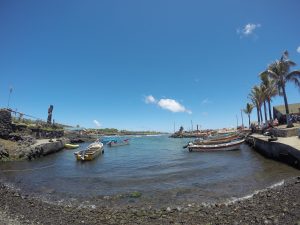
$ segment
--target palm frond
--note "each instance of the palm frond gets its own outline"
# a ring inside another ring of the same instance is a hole
[[[292,78],[293,77],[300,78],[300,70],[295,70],[293,71],[288,74],[287,73],[286,79],[288,80]]]
[[[297,78],[294,77],[289,80],[294,83],[296,87],[300,88],[300,80]]]
[[[296,66],[296,63],[290,60],[285,60],[285,63],[289,65],[291,67],[292,66]]]
[[[278,73],[277,75],[276,71],[269,69],[265,72],[269,75],[270,78],[275,80],[278,79]]]

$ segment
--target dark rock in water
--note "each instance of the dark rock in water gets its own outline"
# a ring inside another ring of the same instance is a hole
[[[70,143],[74,144],[75,143],[82,143],[85,141],[79,138],[73,138],[75,139],[71,139],[70,142]]]

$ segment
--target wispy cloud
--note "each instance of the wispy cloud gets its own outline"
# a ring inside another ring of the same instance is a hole
[[[257,35],[255,33],[256,29],[261,27],[261,24],[255,24],[249,23],[245,25],[242,29],[238,28],[237,30],[237,34],[240,35],[241,39],[243,37],[247,37],[252,36],[257,37]]]
[[[95,120],[93,120],[93,122],[97,127],[101,127],[101,125],[99,121]]]
[[[300,46],[298,46],[297,51],[299,54],[300,52]]]
[[[214,103],[207,98],[205,99],[200,103],[205,104],[209,104]]]
[[[147,96],[145,98],[145,103],[149,104],[152,103],[156,103],[157,102],[155,98],[151,95]]]
[[[150,104],[148,103],[156,104],[161,108],[175,113],[180,112],[184,112],[190,114],[192,114],[192,111],[185,108],[185,106],[184,106],[177,101],[173,99],[163,98],[159,100],[157,100],[151,95],[150,95],[145,98],[145,103]]]

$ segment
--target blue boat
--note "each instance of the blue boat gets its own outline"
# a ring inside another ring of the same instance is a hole
[[[111,141],[108,143],[107,144],[108,146],[113,147],[127,145],[129,144],[129,139],[126,139],[122,140],[115,140]]]

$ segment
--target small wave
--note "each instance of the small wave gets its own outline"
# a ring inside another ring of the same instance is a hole
[[[228,201],[225,202],[226,205],[232,204],[239,201],[243,201],[251,198],[255,195],[261,193],[268,191],[269,189],[273,189],[280,186],[284,185],[285,181],[283,180],[281,181],[276,183],[266,188],[259,190],[254,191],[253,193],[239,198],[232,198]]]

